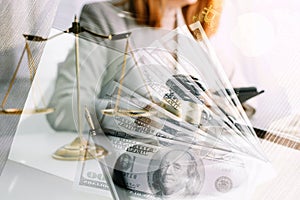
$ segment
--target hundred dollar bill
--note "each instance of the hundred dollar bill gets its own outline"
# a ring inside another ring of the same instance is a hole
[[[126,191],[126,195],[131,199],[160,199],[165,197],[198,198],[208,196],[214,197],[222,195],[231,196],[241,194],[245,188],[248,179],[246,170],[243,161],[231,153],[216,150],[207,152],[206,150],[198,147],[180,145],[169,147],[162,147],[149,144],[145,144],[139,141],[109,136],[109,140],[114,147],[118,156],[107,166],[110,170],[112,178],[115,184]],[[90,161],[81,162],[79,166],[75,184],[77,187],[109,197],[108,187],[105,181],[103,173],[99,164],[100,160],[88,160]]]
[[[227,195],[225,196],[235,197],[243,193],[247,188],[247,174],[243,164],[230,160],[226,160],[222,156],[218,159],[215,158],[211,159],[202,156],[202,152],[198,152],[194,150],[189,150],[178,148],[161,149],[145,162],[145,160],[139,160],[135,159],[135,162],[128,166],[124,162],[126,163],[130,154],[126,153],[122,154],[117,161],[114,169],[113,176],[120,186],[129,190],[153,195],[159,198],[166,198],[164,197],[180,199],[188,198],[198,198],[200,199],[206,196],[213,197]]]

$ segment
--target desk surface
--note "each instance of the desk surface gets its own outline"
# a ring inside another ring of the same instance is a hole
[[[99,198],[99,195],[74,190],[72,182],[54,175],[45,172],[22,164],[14,161],[9,160],[6,165],[1,176],[0,183],[0,191],[2,200],[22,200],[26,199],[39,200],[39,199],[48,200],[58,199],[63,200],[80,200],[84,199],[95,200],[107,200],[107,198]]]
[[[57,199],[65,200],[70,199],[74,200],[79,199],[109,199],[109,198],[89,193],[76,190],[73,186],[74,177],[76,173],[77,162],[58,161],[51,158],[51,154],[59,147],[63,144],[67,143],[74,138],[75,134],[71,133],[61,133],[36,131],[26,131],[21,134],[16,135],[9,159],[0,180],[0,189],[3,199],[12,199],[16,200],[21,199],[35,199]],[[299,184],[300,177],[299,170],[300,151],[296,150],[262,140],[262,146],[269,158],[278,174],[275,178],[259,186],[255,191],[251,199],[258,200],[266,199],[283,200],[294,200],[300,195]],[[46,121],[42,122],[45,118],[41,115],[34,120],[40,120],[39,125],[45,125]],[[32,122],[32,120],[22,121],[27,123]],[[35,126],[28,126],[30,130]],[[33,140],[35,144],[29,143]],[[283,187],[285,192],[281,192]],[[51,195],[44,195],[49,193],[50,191]],[[287,187],[289,185],[294,187]]]
[[[73,182],[75,177],[78,164],[77,162],[62,161],[54,160],[51,156],[54,151],[61,146],[70,142],[76,137],[76,133],[60,132],[55,132],[49,125],[46,120],[45,115],[35,115],[27,116],[23,115],[18,127],[9,158],[10,160],[4,170],[0,180],[0,191],[4,199],[12,199],[17,200],[23,198],[23,194],[27,197],[34,200],[43,198],[44,199],[58,197],[62,200],[67,199],[107,199],[107,197],[99,197],[99,194],[95,195],[90,193],[77,191],[73,186]],[[276,178],[269,181],[258,187],[255,191],[251,199],[258,200],[264,199],[293,200],[300,195],[300,190],[297,189],[300,183],[299,165],[300,155],[300,151],[289,148],[262,140],[262,146],[278,174]],[[54,196],[44,195],[50,192]],[[280,192],[282,188],[285,188],[284,193]],[[293,187],[286,186],[291,184]]]

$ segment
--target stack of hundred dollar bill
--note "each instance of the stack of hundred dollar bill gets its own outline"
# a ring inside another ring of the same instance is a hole
[[[126,53],[127,57],[120,57],[106,66],[113,79],[102,83],[100,95],[95,98],[95,113],[91,113],[94,125],[91,129],[88,144],[103,147],[107,153],[101,157],[97,156],[90,160],[79,161],[78,170],[75,183],[76,188],[99,194],[99,199],[228,199],[251,199],[251,193],[255,188],[265,177],[269,168],[269,162],[260,147],[259,141],[245,113],[217,59],[204,36],[202,41],[197,42],[179,28],[177,31],[171,32],[148,48],[136,49]],[[204,32],[201,27],[194,24],[190,29],[200,34]]]

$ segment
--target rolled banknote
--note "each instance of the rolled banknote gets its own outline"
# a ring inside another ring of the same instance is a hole
[[[176,99],[179,101],[178,107],[173,105],[175,103],[169,102],[165,99],[166,94],[171,94],[170,91],[163,90],[162,98],[160,104],[155,104],[148,99],[136,93],[132,93],[129,89],[122,87],[122,98],[119,100],[118,109],[115,108],[116,95],[120,85],[116,83],[109,86],[107,97],[107,99],[98,99],[96,103],[96,108],[98,115],[99,122],[106,133],[115,132],[122,132],[133,137],[141,137],[148,138],[154,136],[179,140],[187,142],[198,143],[209,140],[212,141],[219,141],[224,130],[229,131],[234,131],[239,132],[240,130],[236,127],[234,122],[230,121],[225,117],[221,119],[199,100],[199,104],[194,102]],[[221,127],[216,131],[209,133],[207,132],[212,127]],[[173,107],[178,115],[174,114],[174,112],[169,112],[171,109],[167,107]],[[173,98],[168,96],[167,100],[172,100]],[[110,111],[111,113],[106,112],[104,111]],[[153,85],[150,84],[151,89]],[[162,91],[157,91],[157,93]]]
[[[175,115],[166,111],[164,107],[161,107],[150,102],[150,101],[135,94],[134,98],[129,99],[126,97],[122,97],[119,104],[120,114],[117,110],[113,115],[105,114],[99,111],[114,109],[114,98],[109,100],[99,99],[97,105],[98,118],[102,128],[106,134],[119,135],[122,133],[124,137],[151,138],[153,139],[166,138],[179,141],[183,141],[187,143],[200,143],[208,140],[212,143],[218,140],[218,135],[222,134],[222,131],[215,131],[214,134],[208,134],[207,129],[198,128],[198,124],[203,124],[203,127],[220,125],[223,122],[217,123],[216,119],[214,122],[207,112],[202,112],[202,105],[197,105],[187,101],[181,103],[184,112],[180,110],[181,116],[180,118]],[[123,111],[143,109],[148,105],[152,105],[144,112],[155,112],[145,116],[121,113]],[[118,87],[117,82],[114,89],[113,85],[108,91],[111,91],[111,96]],[[131,92],[126,90],[123,86],[123,94]]]

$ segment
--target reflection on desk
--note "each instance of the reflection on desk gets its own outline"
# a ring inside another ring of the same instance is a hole
[[[6,165],[1,176],[0,183],[0,188],[1,200],[22,200],[26,199],[37,200],[43,199],[44,200],[51,200],[55,199],[64,200],[80,200],[84,199],[95,200],[109,200],[109,198],[103,198],[98,195],[77,191],[73,189],[73,184],[72,182],[33,168],[24,165],[13,161],[9,160]]]

